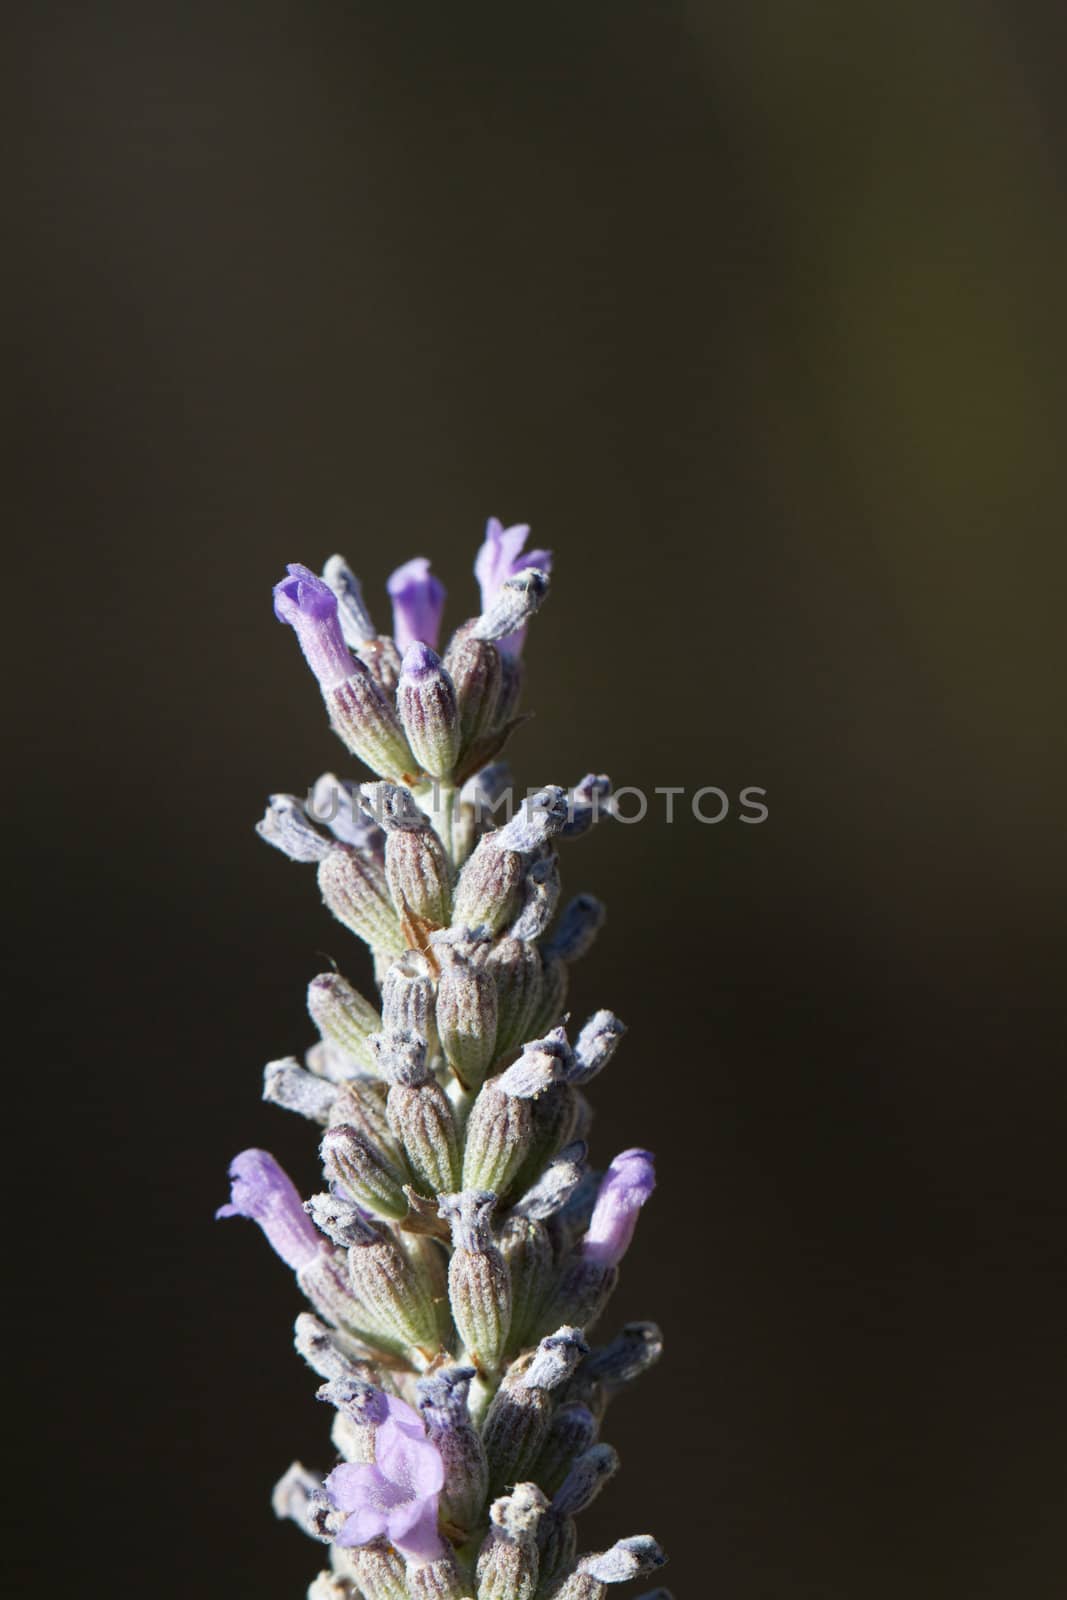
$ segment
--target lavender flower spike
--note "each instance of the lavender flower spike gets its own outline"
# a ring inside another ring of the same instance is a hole
[[[272,1155],[247,1149],[231,1165],[232,1199],[217,1214],[255,1219],[315,1310],[297,1319],[296,1348],[323,1382],[317,1397],[332,1405],[333,1470],[326,1479],[297,1466],[284,1476],[276,1503],[312,1539],[333,1542],[330,1564],[306,1592],[320,1600],[604,1600],[608,1585],[646,1573],[663,1558],[644,1536],[584,1555],[575,1522],[617,1459],[596,1437],[604,1407],[659,1354],[661,1339],[653,1323],[632,1323],[591,1352],[588,1335],[609,1303],[639,1210],[654,1186],[652,1156],[636,1148],[619,1154],[599,1184],[587,1168],[593,1095],[624,1030],[612,1011],[597,1010],[572,1045],[563,1026],[567,972],[603,921],[602,907],[583,896],[552,925],[560,868],[555,842],[580,832],[607,780],[584,780],[575,806],[556,784],[529,790],[520,810],[496,815],[508,781],[495,759],[518,722],[523,629],[547,591],[548,551],[524,552],[529,529],[491,520],[476,565],[484,609],[457,629],[442,661],[435,651],[445,592],[421,556],[392,573],[396,640],[377,635],[346,563],[332,557],[322,578],[297,565],[275,589],[276,613],[295,628],[338,736],[377,777],[321,778],[306,800],[275,794],[260,832],[286,855],[315,865],[327,908],[371,948],[377,994],[361,995],[336,968],[312,980],[307,1005],[322,1042],[267,1066],[263,1097],[318,1124],[324,1183],[306,1204]],[[362,797],[376,820],[352,807]]]
[[[649,1152],[636,1148],[622,1152],[612,1162],[602,1181],[589,1225],[581,1246],[581,1255],[587,1261],[610,1267],[618,1264],[628,1248],[633,1236],[639,1211],[655,1188],[653,1157]]]
[[[523,551],[530,532],[529,525],[520,524],[505,528],[497,518],[491,516],[487,522],[485,538],[476,558],[474,572],[480,586],[483,612],[487,611],[506,580],[526,568],[535,568],[547,573],[552,570],[552,552],[548,550]],[[514,658],[520,654],[525,637],[525,627],[497,642],[497,648],[504,654]]]
[[[354,670],[351,656],[345,643],[338,614],[338,601],[333,589],[307,567],[290,563],[287,568],[289,576],[274,586],[274,610],[279,620],[294,627],[300,644],[309,665],[324,692],[344,682]]]
[[[335,1543],[349,1548],[384,1536],[403,1554],[416,1563],[432,1562],[447,1552],[437,1529],[439,1495],[444,1483],[444,1465],[436,1446],[431,1442],[418,1415],[402,1401],[387,1396],[388,1415],[374,1433],[374,1463],[345,1463],[333,1470],[324,1482],[327,1495],[338,1510],[347,1514]]]
[[[438,641],[446,593],[443,585],[430,571],[430,561],[423,557],[415,557],[396,569],[387,580],[387,589],[393,604],[394,638],[402,657],[412,642],[420,642],[435,649]]]
[[[301,1270],[316,1257],[325,1242],[304,1210],[297,1190],[289,1177],[269,1152],[253,1148],[236,1155],[230,1167],[231,1201],[216,1210],[216,1218],[242,1216],[257,1222],[275,1251],[295,1272]]]

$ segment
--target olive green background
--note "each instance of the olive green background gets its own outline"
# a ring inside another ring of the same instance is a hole
[[[211,1223],[233,1151],[264,1143],[312,1183],[314,1132],[258,1102],[261,1063],[308,1043],[301,988],[330,956],[360,981],[367,969],[317,902],[313,880],[252,835],[266,793],[299,789],[338,756],[293,640],[272,619],[268,591],[286,562],[346,552],[378,607],[388,571],[413,553],[432,555],[458,622],[474,608],[471,562],[487,515],[528,522],[557,555],[556,587],[528,645],[530,722],[511,751],[522,784],[608,771],[621,784],[767,788],[766,824],[650,819],[566,847],[565,883],[608,900],[610,923],[575,978],[575,1016],[612,1005],[632,1032],[597,1091],[596,1158],[638,1142],[659,1153],[660,1190],[644,1215],[611,1320],[652,1315],[665,1327],[668,1357],[608,1419],[624,1468],[583,1524],[584,1544],[653,1530],[670,1550],[677,1600],[1052,1600],[1067,1576],[1067,1190],[1061,980],[1065,354],[1064,21],[1059,7],[996,3],[388,4],[220,2],[22,6],[16,58],[15,471],[8,595],[10,864],[24,881],[8,1017],[33,1026],[9,1073],[28,1098],[17,1141],[28,1168],[11,1205],[26,1352],[11,1366],[30,1424],[10,1507],[41,1514],[44,1536],[27,1554],[93,1595],[297,1597],[316,1568],[316,1550],[270,1517],[268,1489],[293,1456],[327,1465],[327,1416],[287,1342],[298,1294],[252,1228]]]

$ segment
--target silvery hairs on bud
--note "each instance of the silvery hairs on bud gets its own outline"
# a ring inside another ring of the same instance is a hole
[[[296,1319],[294,1342],[332,1413],[329,1436],[335,1463],[325,1479],[296,1463],[278,1481],[275,1509],[331,1551],[308,1591],[309,1600],[602,1600],[609,1586],[655,1569],[663,1556],[643,1534],[583,1555],[576,1521],[619,1464],[597,1430],[609,1400],[657,1358],[661,1341],[654,1324],[633,1324],[591,1351],[588,1329],[607,1301],[655,1174],[650,1151],[589,1152],[593,1106],[624,1028],[611,1010],[596,1010],[571,1042],[563,1025],[570,971],[604,924],[604,906],[587,893],[561,902],[561,854],[611,808],[609,779],[591,772],[571,791],[550,783],[517,796],[499,750],[526,718],[520,706],[527,625],[547,596],[553,552],[528,546],[529,527],[490,519],[474,566],[481,602],[441,645],[445,590],[424,555],[400,563],[387,582],[392,630],[380,633],[352,567],[333,554],[321,573],[294,562],[274,590],[275,615],[292,631],[325,703],[331,725],[358,765],[272,797],[257,832],[276,851],[315,868],[323,902],[336,919],[324,964],[307,988],[307,1009],[319,1036],[303,1056],[281,1054],[264,1068],[263,1098],[308,1120],[319,1142],[323,1177],[306,1199],[268,1150],[246,1149],[230,1164],[231,1198],[218,1212],[255,1221],[312,1306]],[[334,968],[333,941],[350,933],[366,947],[375,985],[361,990]]]

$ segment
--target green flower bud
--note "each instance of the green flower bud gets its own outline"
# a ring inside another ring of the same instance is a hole
[[[337,972],[319,974],[309,984],[307,1001],[309,1013],[324,1040],[353,1059],[365,1071],[377,1071],[373,1055],[367,1044],[368,1037],[382,1027],[382,1019],[377,1009]]]
[[[380,776],[396,781],[412,781],[419,769],[392,704],[363,660],[353,659],[351,675],[340,683],[323,691],[333,728],[349,750]]]
[[[375,950],[394,956],[401,954],[405,947],[399,920],[391,898],[384,870],[376,860],[354,849],[337,845],[321,862],[318,869],[318,880],[323,899],[334,916]]]
[[[491,1234],[491,1218],[497,1197],[487,1192],[470,1191],[440,1196],[439,1211],[452,1228],[453,1249],[448,1272],[448,1288],[453,1320],[471,1360],[484,1373],[494,1371],[504,1350],[511,1320],[511,1285],[508,1267]]]
[[[474,960],[464,948],[454,944],[440,943],[435,948],[441,967],[436,1000],[436,1023],[442,1049],[448,1062],[464,1090],[469,1091],[478,1087],[496,1057],[498,992],[493,974]]]
[[[444,779],[450,776],[458,758],[460,747],[460,722],[455,685],[437,655],[425,644],[415,641],[406,650],[397,694],[397,706],[411,748],[423,770],[432,777]]]

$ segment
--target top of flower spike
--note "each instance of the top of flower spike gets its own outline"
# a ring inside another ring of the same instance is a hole
[[[547,573],[552,569],[552,552],[548,550],[523,551],[531,529],[529,525],[521,524],[504,528],[499,519],[490,516],[487,523],[485,538],[475,560],[474,571],[480,586],[483,612],[487,611],[507,579],[528,568],[535,568]],[[498,642],[498,648],[506,655],[515,657],[520,653],[525,636],[525,627]]]

